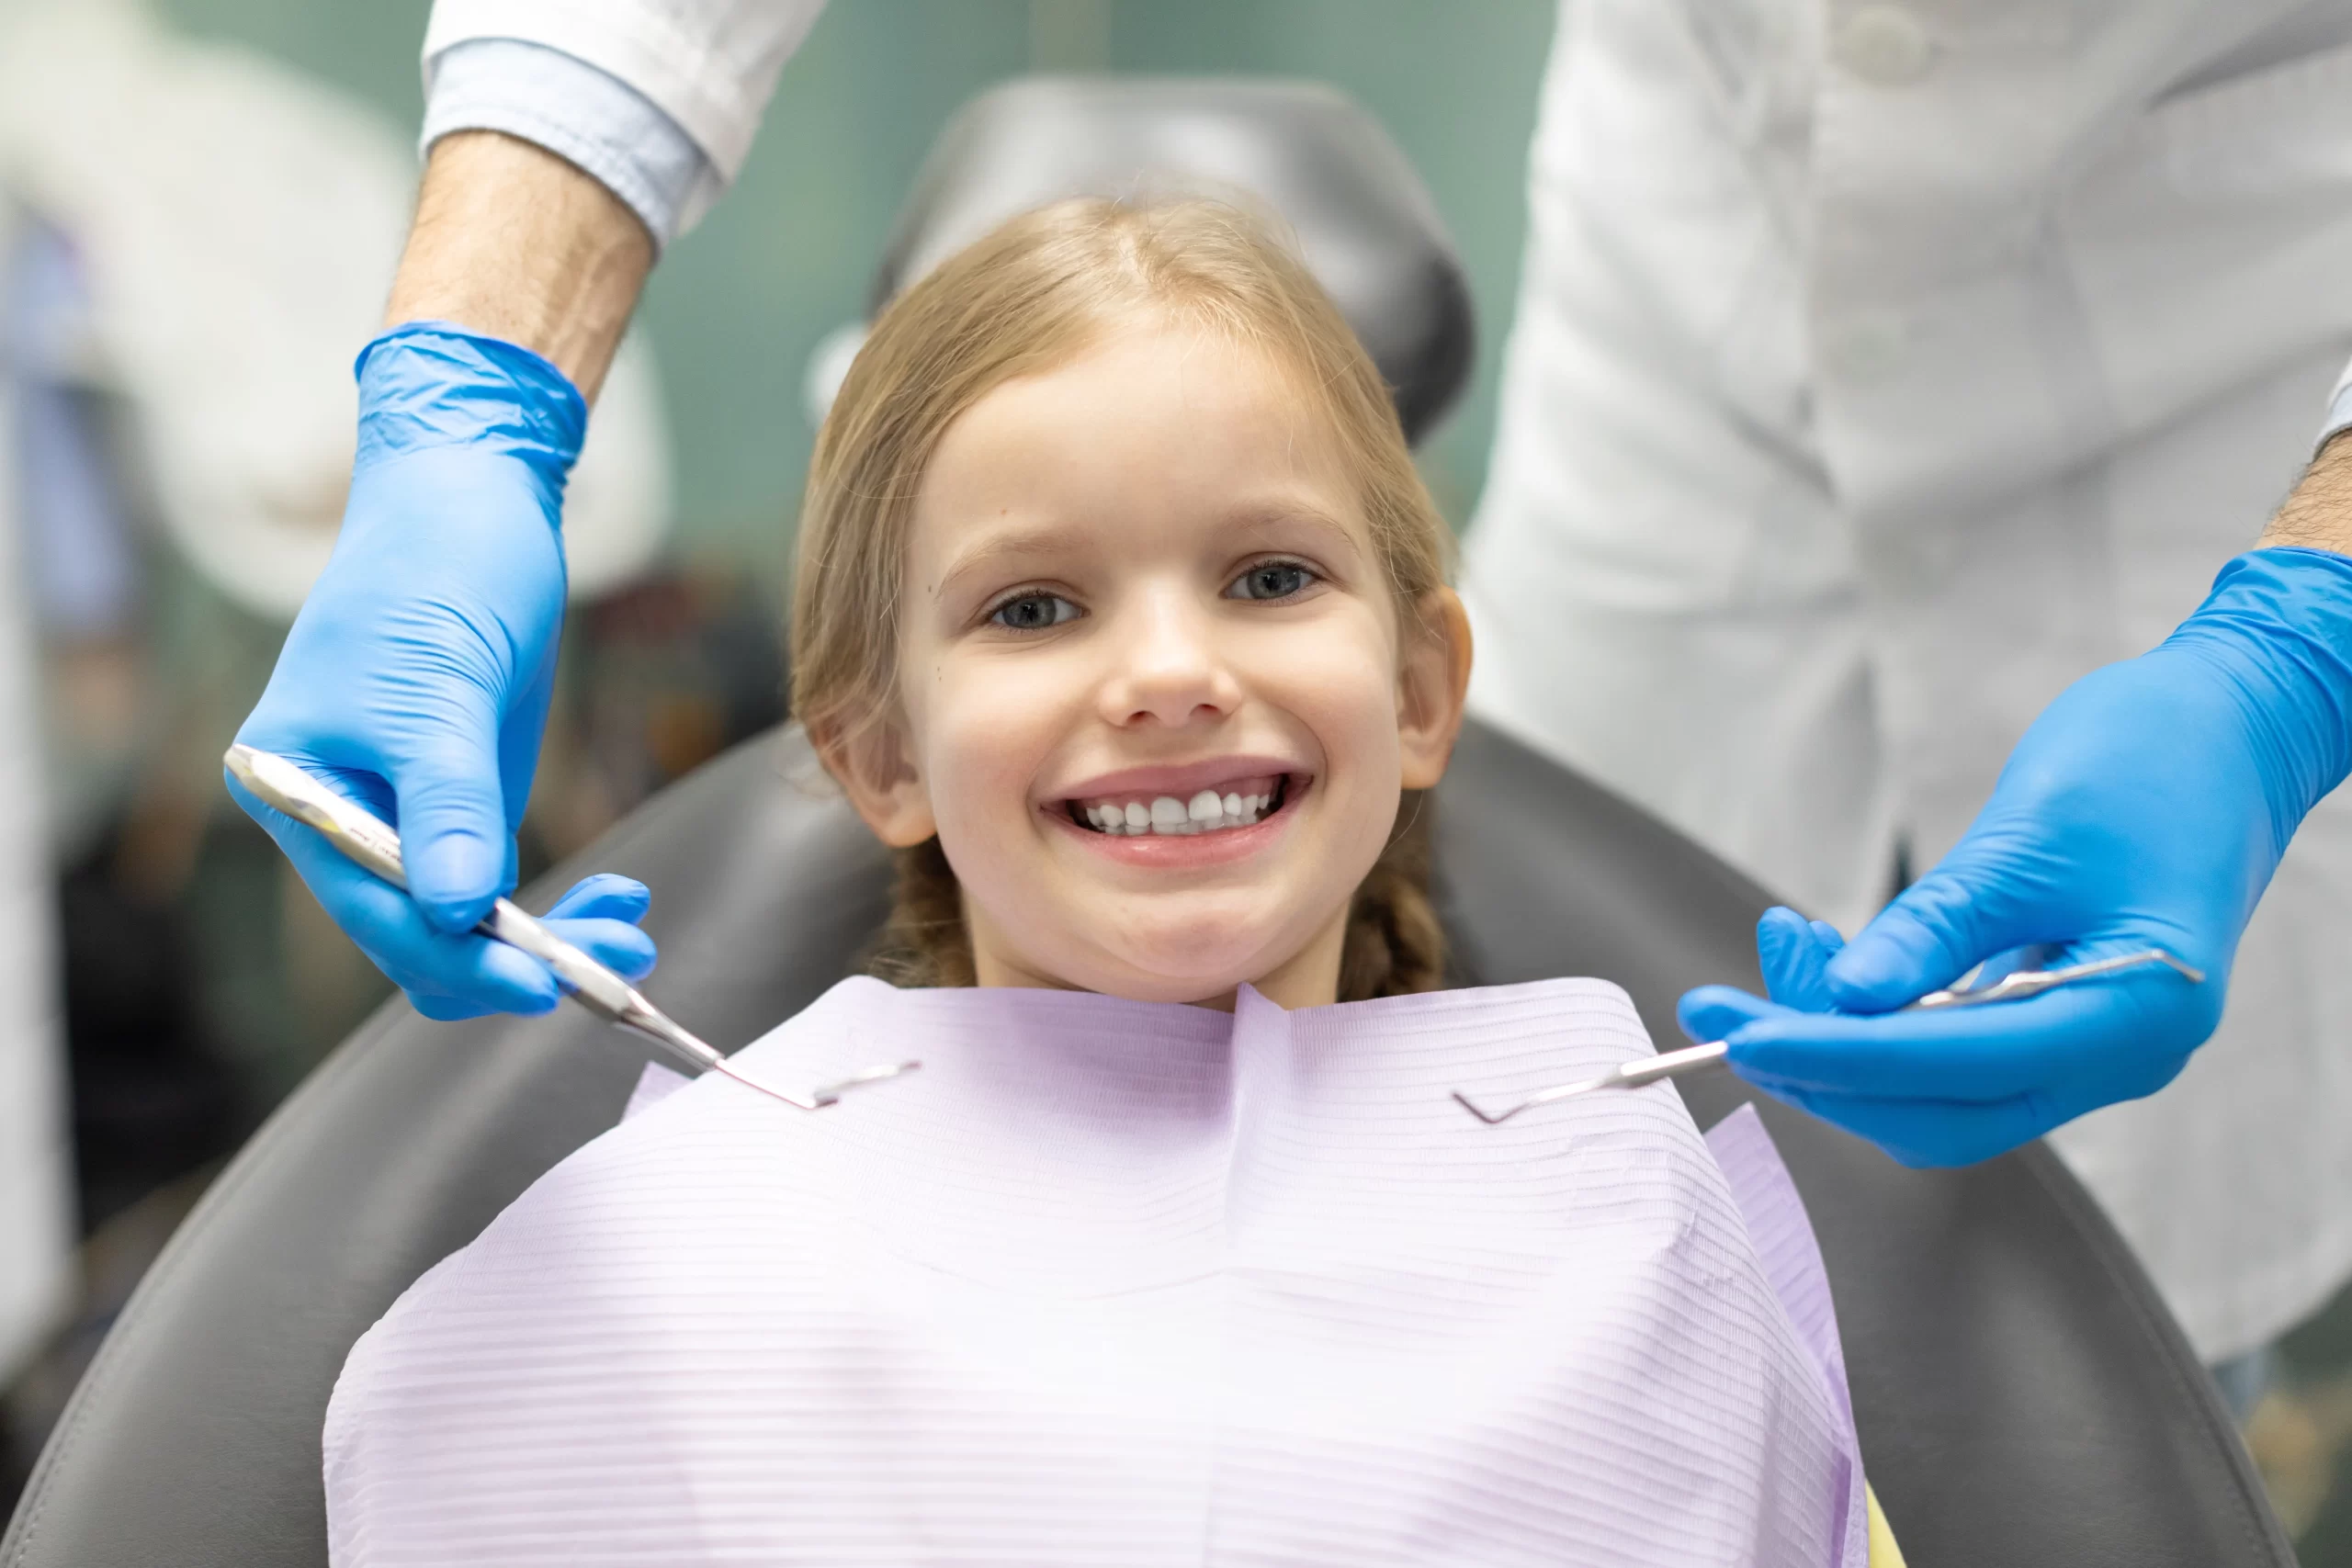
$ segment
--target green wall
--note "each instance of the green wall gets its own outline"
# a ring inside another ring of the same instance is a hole
[[[786,72],[760,141],[735,192],[662,263],[642,312],[662,364],[677,454],[682,547],[689,556],[741,562],[766,575],[779,570],[810,438],[798,394],[807,355],[822,335],[860,312],[869,268],[923,153],[946,116],[990,82],[1032,69],[1264,73],[1321,76],[1354,96],[1388,127],[1428,181],[1469,265],[1482,330],[1478,378],[1471,399],[1430,442],[1424,459],[1440,498],[1457,519],[1465,515],[1483,477],[1498,352],[1515,287],[1521,234],[1525,151],[1552,16],[1552,0],[837,0]],[[162,0],[164,10],[191,33],[247,42],[358,93],[412,130],[422,113],[415,57],[427,7],[418,0]]]

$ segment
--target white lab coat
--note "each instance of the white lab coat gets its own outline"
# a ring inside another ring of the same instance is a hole
[[[2249,546],[2305,460],[2352,338],[2352,5],[2343,0],[1925,0],[1915,8],[1852,0],[1565,0],[1531,166],[1531,232],[1491,474],[1468,550],[1480,711],[1664,814],[1806,908],[1852,930],[1884,899],[1899,836],[1923,869],[1956,841],[2030,721],[2072,679],[2153,645],[2198,603],[2219,563]],[[2352,1266],[2352,812],[2332,798],[2307,822],[2245,941],[2223,1029],[2164,1094],[2077,1121],[2052,1140],[2134,1242],[2204,1355],[2217,1359],[2262,1342],[2323,1301]]]
[[[1466,581],[1479,633],[1478,710],[1657,810],[1814,912],[1853,927],[1883,898],[1900,835],[1924,866],[1961,833],[2026,724],[2075,675],[2150,646],[2195,604],[2219,562],[2246,546],[2298,472],[2352,333],[2352,0],[1564,0],[1531,175],[1531,236],[1490,484],[1472,536]],[[2324,1297],[2352,1265],[2352,965],[2331,960],[2352,927],[2352,818],[2330,802],[2307,825],[2245,942],[2224,1031],[2164,1096],[2080,1121],[2057,1140],[2149,1263],[2202,1352],[2218,1359],[2261,1342]],[[820,8],[819,0],[437,0],[426,54],[484,37],[558,47],[634,85],[695,139],[724,178],[739,165],[777,70]]]

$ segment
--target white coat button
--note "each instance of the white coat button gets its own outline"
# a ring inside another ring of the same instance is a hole
[[[1926,73],[1935,48],[1924,24],[1911,10],[1894,5],[1867,5],[1853,12],[1838,30],[1835,48],[1838,59],[1852,74],[1876,85],[1891,87],[1914,83]]]

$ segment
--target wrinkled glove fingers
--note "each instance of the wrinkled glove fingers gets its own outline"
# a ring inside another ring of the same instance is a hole
[[[1827,984],[1837,1006],[1855,1012],[1879,1012],[1895,1010],[1929,992],[1946,987],[1979,963],[2031,939],[2017,933],[2017,891],[1977,864],[1965,847],[1900,895],[1829,962]]]
[[[499,768],[507,834],[511,838],[523,820],[538,762],[539,750],[554,691],[559,649],[556,639],[548,639],[538,664],[508,709],[498,731]]]
[[[1792,1010],[1733,987],[1715,985],[1698,987],[1683,995],[1678,1005],[1678,1023],[1693,1043],[1711,1043],[1724,1040],[1757,1021],[1790,1015]]]
[[[1991,1158],[2114,1100],[2111,1082],[2096,1075],[1995,1101],[1963,1101],[1826,1093],[1744,1074],[1756,1087],[1880,1146],[1900,1163],[1914,1168],[1965,1166]],[[2177,1075],[2186,1056],[2173,1059],[2148,1091]]]
[[[586,877],[566,891],[541,918],[549,920],[574,919],[605,919],[636,923],[650,908],[650,893],[643,883],[616,874],[600,873]]]
[[[1745,1076],[1824,1092],[1900,1099],[1993,1102],[2045,1089],[2054,1072],[2127,1066],[2142,1053],[2146,1009],[2132,994],[2149,980],[2120,977],[2106,985],[2064,988],[2029,999],[1974,1008],[1869,1015],[1812,1014],[1779,1009],[1727,1030],[1730,1063]],[[1708,1022],[1736,1022],[1736,1007]]]
[[[446,933],[430,923],[410,897],[352,864],[309,828],[281,818],[277,841],[331,916],[425,1016],[448,1021],[494,1011],[541,1014],[556,1006],[560,993],[547,966],[520,951],[473,933]]]
[[[390,782],[399,800],[398,821],[411,894],[436,926],[451,932],[468,930],[486,914],[495,897],[513,885],[515,872],[514,837],[508,825],[498,761],[496,716],[483,701],[448,703],[439,732],[410,755],[390,762]]]
[[[540,1014],[556,1007],[561,992],[545,964],[518,950],[478,934],[444,932],[434,926],[407,895],[351,863],[312,829],[256,800],[232,784],[242,802],[266,828],[331,916],[425,1016],[447,1022],[499,1011]],[[650,902],[646,888],[632,879],[606,874],[584,879],[560,900],[549,928],[632,981],[650,972],[656,956],[652,942],[633,924]]]
[[[1770,997],[1777,1003],[1808,1011],[1826,1010],[1832,1006],[1826,968],[1840,945],[1834,929],[1822,922],[1810,922],[1794,910],[1782,907],[1769,910],[1758,924],[1758,957]]]
[[[656,949],[650,936],[626,919],[548,919],[544,924],[558,936],[588,953],[592,958],[634,982],[651,973],[656,962]]]
[[[1900,1164],[1915,1168],[1964,1166],[1989,1158],[2038,1136],[2064,1120],[2041,1096],[2030,1094],[1989,1102],[1966,1102],[1917,1099],[1886,1099],[1821,1092],[1752,1077],[1757,1088],[1879,1146]]]

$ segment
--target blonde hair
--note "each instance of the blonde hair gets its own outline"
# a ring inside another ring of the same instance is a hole
[[[1269,355],[1322,404],[1352,475],[1407,636],[1423,635],[1419,604],[1448,579],[1453,538],[1415,468],[1388,389],[1350,326],[1302,262],[1238,209],[1206,201],[1141,204],[1080,197],[1018,216],[941,265],[884,310],[846,378],[817,441],[804,499],[790,623],[792,709],[827,757],[857,745],[897,716],[898,632],[910,518],[927,464],[949,424],[1002,382],[1055,368],[1082,353],[1116,322],[1141,315],[1216,333]],[[1442,983],[1443,941],[1428,897],[1428,836],[1415,792],[1406,792],[1390,843],[1354,897],[1342,965],[1341,999],[1430,989]],[[974,975],[959,887],[936,839],[898,854],[898,894],[877,970],[901,984],[971,985]]]

